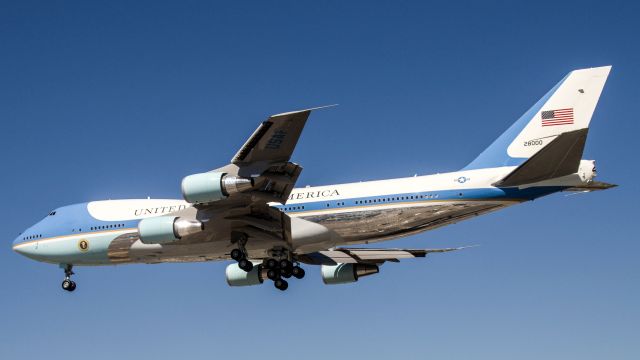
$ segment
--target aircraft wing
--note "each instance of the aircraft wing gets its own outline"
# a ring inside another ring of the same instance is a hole
[[[181,244],[210,242],[216,239],[230,239],[232,243],[247,241],[247,249],[251,252],[252,248],[267,248],[281,246],[288,247],[291,241],[291,219],[283,212],[269,205],[271,202],[285,203],[301,172],[303,167],[289,161],[310,114],[316,108],[273,115],[260,124],[232,159],[230,164],[210,172],[251,179],[251,189],[234,193],[218,201],[211,202],[195,203],[193,208],[172,215],[199,219],[204,222],[204,231],[184,237]]]
[[[457,247],[455,248],[431,249],[386,249],[364,248],[337,248],[332,250],[320,251],[300,256],[298,255],[299,260],[305,263],[320,265],[334,265],[342,263],[355,263],[380,264],[387,261],[394,262],[398,262],[402,259],[413,258],[422,258],[431,253],[438,253],[449,252],[463,249],[467,247]]]
[[[271,164],[278,163],[284,163],[289,161],[303,129],[310,114],[313,109],[296,111],[273,115],[269,117],[266,121],[262,122],[236,154],[230,162],[242,168],[254,168],[267,167]]]
[[[262,122],[235,155],[232,159],[230,164],[212,171],[222,172],[232,175],[256,179],[258,183],[251,195],[266,202],[274,202],[285,203],[302,170],[301,166],[290,161],[293,152],[311,111],[328,107],[328,106],[314,108],[272,115],[266,121]]]

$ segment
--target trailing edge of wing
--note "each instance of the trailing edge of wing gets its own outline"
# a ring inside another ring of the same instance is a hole
[[[383,263],[387,261],[398,262],[402,259],[424,257],[428,254],[433,253],[438,253],[449,252],[463,249],[471,246],[437,249],[386,249],[364,248],[339,248],[331,250],[320,251],[308,254],[298,255],[300,261],[311,264],[324,265],[333,265],[341,263],[372,263],[376,264]]]

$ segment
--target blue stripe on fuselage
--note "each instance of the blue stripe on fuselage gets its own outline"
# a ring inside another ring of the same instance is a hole
[[[531,200],[563,190],[566,187],[533,187],[525,189],[509,188],[488,188],[428,191],[412,193],[403,193],[335,200],[328,200],[304,202],[282,205],[276,205],[275,207],[285,212],[290,213],[313,211],[331,209],[352,206],[371,206],[383,204],[396,204],[409,203],[419,201],[449,201],[456,200],[460,201],[469,200],[504,200],[509,199],[523,201]]]
[[[534,187],[526,189],[508,188],[488,188],[430,191],[411,193],[403,193],[366,197],[331,200],[314,201],[285,205],[278,205],[274,207],[288,213],[292,213],[318,210],[337,209],[349,206],[356,206],[363,207],[384,204],[395,204],[410,203],[418,201],[430,201],[499,200],[518,200],[523,201],[530,200],[562,190],[565,187]],[[103,221],[92,218],[87,209],[88,203],[80,203],[59,208],[55,210],[55,215],[48,216],[24,232],[13,242],[14,246],[23,243],[32,242],[39,238],[30,238],[36,235],[43,239],[61,236],[84,234],[137,227],[139,219],[115,221]],[[108,227],[120,223],[121,227]]]

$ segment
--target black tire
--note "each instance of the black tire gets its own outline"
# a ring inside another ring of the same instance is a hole
[[[72,282],[70,280],[66,279],[64,279],[61,285],[63,290],[69,291],[73,291],[69,289],[72,287]]]
[[[292,275],[293,274],[289,271],[281,271],[281,277],[286,278],[290,278]]]
[[[279,279],[274,282],[274,286],[278,289],[282,291],[285,291],[288,287],[288,283],[287,281],[282,279]]]
[[[239,261],[243,259],[244,257],[244,255],[242,251],[238,249],[233,249],[230,254],[231,258],[234,260]]]
[[[265,264],[268,269],[276,269],[278,266],[278,262],[274,259],[272,258],[268,258]]]
[[[267,277],[271,280],[275,281],[279,279],[280,275],[280,272],[276,269],[269,269],[267,272]]]
[[[304,278],[305,274],[305,270],[298,266],[294,266],[292,270],[292,274],[295,278],[300,279]]]
[[[284,270],[286,271],[290,271],[293,265],[292,264],[289,260],[285,259],[283,259],[279,261],[279,267]]]
[[[246,272],[250,272],[253,268],[253,266],[252,262],[246,259],[242,259],[238,262],[238,266],[243,270]]]
[[[75,290],[76,288],[76,283],[73,281],[71,281],[71,287],[67,290],[71,292]]]

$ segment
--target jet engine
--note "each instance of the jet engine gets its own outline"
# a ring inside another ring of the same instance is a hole
[[[204,230],[204,226],[202,222],[194,219],[190,219],[168,216],[147,218],[140,221],[138,225],[138,231],[141,242],[147,244],[162,244],[174,242],[180,240],[182,237],[200,232]]]
[[[262,284],[264,280],[263,271],[262,266],[255,262],[252,270],[248,272],[239,268],[238,263],[234,263],[229,265],[228,265],[225,272],[226,280],[229,286],[246,286]]]
[[[343,263],[345,264],[331,265],[321,265],[321,272],[323,281],[325,285],[341,284],[357,282],[360,277],[371,275],[379,272],[379,268],[377,265],[369,264],[359,264]]]
[[[234,176],[219,172],[207,172],[187,176],[183,178],[181,186],[183,197],[188,203],[207,203],[221,200],[232,194],[243,192],[252,189],[254,185],[253,179]]]

